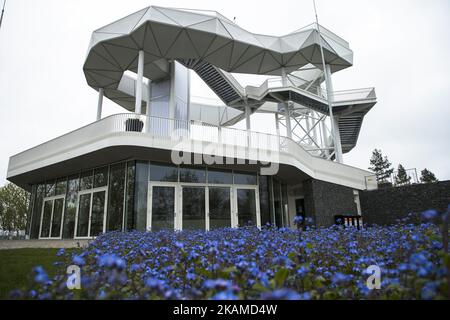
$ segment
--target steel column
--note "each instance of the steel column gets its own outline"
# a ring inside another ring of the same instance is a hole
[[[135,109],[135,113],[140,114],[142,114],[142,88],[143,84],[144,64],[144,51],[140,49],[138,59],[138,69],[136,83],[136,92]]]
[[[99,121],[101,118],[102,112],[103,98],[104,94],[104,90],[103,88],[99,88],[98,104],[97,111],[97,116],[96,120]]]

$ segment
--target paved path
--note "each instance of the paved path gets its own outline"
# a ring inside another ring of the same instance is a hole
[[[0,240],[0,250],[12,249],[35,248],[74,248],[83,247],[88,246],[89,240]]]

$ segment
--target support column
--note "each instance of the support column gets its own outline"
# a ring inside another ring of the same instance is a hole
[[[336,120],[333,114],[333,109],[332,107],[334,99],[334,91],[332,82],[331,77],[331,69],[328,63],[325,67],[326,82],[327,90],[327,96],[329,104],[329,108],[331,124],[332,128],[333,138],[335,153],[336,161],[339,163],[343,163],[342,150],[338,125],[335,124]]]
[[[152,91],[152,82],[150,79],[148,83],[147,97],[147,101],[146,118],[146,124],[147,122],[146,128],[146,132],[150,132],[151,107]]]
[[[290,116],[289,103],[287,102],[285,102],[283,103],[285,111],[286,125],[287,137],[292,139],[291,119]]]
[[[250,138],[251,122],[250,117],[251,111],[250,107],[247,103],[245,106],[245,111],[246,125],[247,135],[248,145],[250,148],[251,144],[251,136]]]
[[[136,83],[136,92],[135,109],[135,113],[140,114],[142,114],[142,90],[143,84],[144,64],[144,51],[140,49],[138,59],[138,69]]]
[[[97,111],[97,116],[96,120],[99,121],[101,119],[102,113],[103,98],[104,94],[104,90],[103,88],[99,88],[98,106]]]

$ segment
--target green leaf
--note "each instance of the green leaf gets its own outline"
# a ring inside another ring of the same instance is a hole
[[[277,271],[274,278],[276,287],[279,288],[283,287],[284,284],[289,274],[289,270],[284,268],[281,268],[281,269]]]

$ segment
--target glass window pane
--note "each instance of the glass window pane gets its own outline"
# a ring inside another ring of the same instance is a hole
[[[206,183],[206,169],[204,168],[200,169],[188,168],[180,168],[180,182],[195,183]]]
[[[99,234],[103,233],[105,205],[105,201],[106,193],[105,191],[101,191],[93,193],[91,220],[90,237],[94,237],[99,235]]]
[[[171,182],[178,182],[178,167],[174,166],[159,164],[151,163],[150,166],[150,181]]]
[[[63,238],[65,239],[69,239],[74,237],[75,224],[75,220],[77,205],[79,184],[80,182],[79,175],[70,176],[68,180],[66,200],[65,206],[66,206],[64,215]]]
[[[125,181],[126,168],[125,163],[120,163],[115,165],[111,166],[109,182],[108,208],[107,223],[107,231],[122,230],[122,226],[124,214],[124,203]]]
[[[62,179],[58,179],[56,183],[56,190],[55,195],[64,195],[66,193],[67,179],[65,178],[60,178]]]
[[[275,217],[275,223],[277,227],[281,228],[282,226],[282,210],[281,193],[280,184],[277,179],[273,179],[273,189],[274,197]]]
[[[50,235],[50,229],[51,217],[52,211],[53,201],[45,201],[42,214],[42,221],[41,232],[40,237],[44,238],[48,238]]]
[[[255,190],[243,189],[237,189],[238,205],[238,221],[239,227],[248,226],[250,225],[255,226],[257,225],[256,214],[256,195]]]
[[[107,167],[99,168],[94,170],[94,188],[96,188],[103,187],[107,185],[108,173],[108,167],[106,166]]]
[[[148,162],[137,161],[136,164],[136,173],[135,194],[134,207],[136,218],[136,224],[134,228],[139,231],[147,231],[147,208],[148,190],[149,170],[149,166]]]
[[[129,231],[136,230],[136,224],[134,210],[134,204],[135,182],[135,164],[134,160],[127,163],[126,191],[126,201],[125,206],[126,204],[125,215],[125,230]]]
[[[186,187],[182,189],[182,212],[183,216],[182,229],[185,230],[206,230],[205,207],[205,188],[201,187]]]
[[[249,185],[256,185],[257,183],[256,173],[243,173],[235,172],[234,175],[234,184]]]
[[[78,213],[77,226],[77,237],[87,237],[88,235],[88,226],[90,209],[91,199],[91,194],[84,194],[80,196],[80,200]]]
[[[219,228],[231,228],[231,219],[230,196],[230,188],[225,188],[209,187],[209,209],[210,231]]]
[[[31,240],[32,239],[38,239],[39,237],[39,232],[41,224],[41,217],[42,213],[43,199],[45,195],[45,184],[38,184],[36,192],[36,196],[33,207],[33,214],[31,223],[32,223],[30,235]]]
[[[212,169],[208,169],[208,183],[213,184],[233,184],[233,176],[231,171],[220,170]]]
[[[175,187],[152,187],[152,225],[151,227],[152,231],[158,231],[163,229],[172,230],[174,229],[175,203]]]
[[[54,202],[53,216],[52,220],[51,237],[54,238],[59,238],[61,235],[61,227],[62,217],[64,205],[64,200],[65,199],[61,198],[59,199],[55,199]]]
[[[271,208],[269,198],[269,177],[267,176],[260,176],[259,179],[259,196],[261,220],[261,226],[264,226],[271,223]]]
[[[84,190],[91,189],[93,186],[93,175],[92,177],[93,172],[91,169],[90,171],[82,172],[81,177],[80,186],[80,190]]]
[[[50,181],[52,182],[47,182],[46,187],[46,195],[44,196],[48,197],[51,197],[55,195],[55,181]]]

